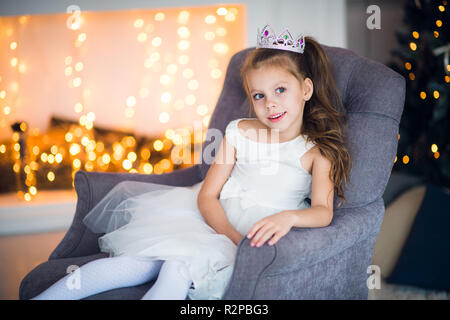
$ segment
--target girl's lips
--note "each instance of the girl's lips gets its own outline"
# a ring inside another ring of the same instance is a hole
[[[287,112],[283,112],[283,113],[280,117],[273,119],[269,118],[268,117],[269,121],[273,122],[277,122],[283,119],[286,113]]]

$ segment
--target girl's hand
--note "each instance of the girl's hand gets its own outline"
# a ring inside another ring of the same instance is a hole
[[[267,243],[270,245],[274,245],[282,237],[287,234],[294,224],[295,216],[291,213],[287,211],[281,211],[281,212],[271,215],[262,219],[256,223],[254,225],[247,234],[247,238],[252,239],[250,245],[260,247],[269,239],[271,240]]]

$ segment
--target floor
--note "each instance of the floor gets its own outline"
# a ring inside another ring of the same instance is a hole
[[[49,255],[65,235],[66,231],[57,231],[59,232],[42,233],[8,236],[0,236],[0,300],[17,300],[18,296],[20,283],[27,273],[43,262],[48,260]]]

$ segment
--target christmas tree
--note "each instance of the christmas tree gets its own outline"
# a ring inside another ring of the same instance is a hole
[[[447,1],[425,0],[410,0],[405,3],[403,20],[405,27],[395,33],[400,47],[390,51],[394,59],[388,66],[406,78],[406,96],[404,110],[400,124],[398,151],[393,170],[405,172],[422,177],[427,182],[450,187],[450,117],[449,98],[450,70],[449,59],[450,45],[449,36],[450,28],[448,24],[449,10]]]

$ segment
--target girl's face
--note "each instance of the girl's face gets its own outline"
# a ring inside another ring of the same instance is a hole
[[[251,70],[247,76],[248,85],[255,113],[261,123],[270,129],[279,129],[280,139],[287,140],[292,139],[300,135],[303,118],[303,114],[305,102],[311,98],[313,91],[313,85],[310,79],[306,78],[303,85],[290,73],[282,68],[276,67],[259,67],[261,68]],[[270,119],[274,116],[282,114],[280,118],[276,119]]]

